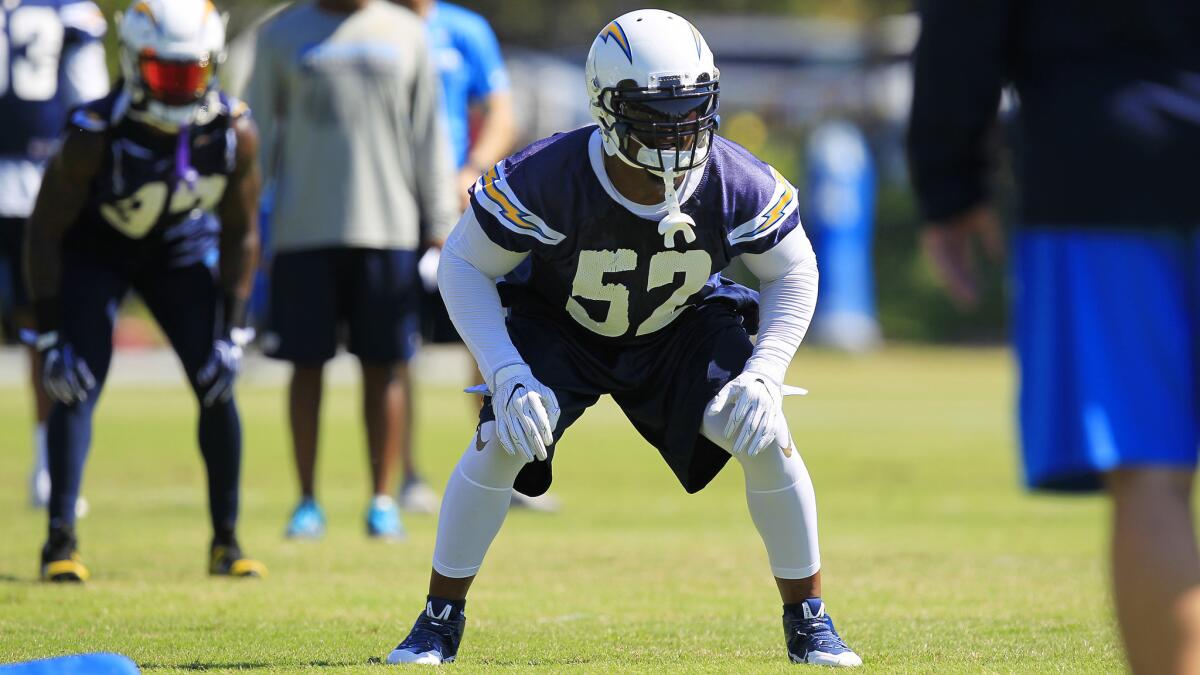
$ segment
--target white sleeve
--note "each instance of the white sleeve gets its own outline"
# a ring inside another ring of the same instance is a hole
[[[759,333],[751,356],[745,369],[762,373],[782,383],[788,367],[808,328],[816,306],[819,276],[816,258],[809,240],[801,227],[797,227],[771,249],[759,254],[743,254],[741,258],[748,268],[760,281]]]
[[[68,108],[98,99],[108,94],[110,85],[105,53],[103,43],[96,41],[89,41],[76,47],[69,48],[64,55],[64,67],[65,79],[64,97]]]
[[[473,356],[490,389],[494,390],[494,374],[505,366],[525,363],[509,337],[505,324],[505,314],[494,280],[515,269],[529,254],[509,251],[493,242],[482,229],[472,209],[468,208],[450,234],[441,253],[438,269],[438,285],[452,321]]]

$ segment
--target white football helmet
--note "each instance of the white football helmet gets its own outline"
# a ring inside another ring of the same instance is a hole
[[[634,166],[662,176],[665,172],[677,175],[701,166],[707,159],[713,135],[718,125],[719,72],[714,63],[713,55],[701,34],[691,23],[676,14],[656,9],[643,9],[624,14],[608,24],[594,40],[587,58],[585,73],[591,114],[600,126],[605,151]]]
[[[220,14],[210,0],[137,0],[119,17],[120,59],[125,87],[130,97],[129,114],[136,119],[169,131],[197,121],[207,112],[209,99],[217,87],[216,70],[224,58],[226,17]]]

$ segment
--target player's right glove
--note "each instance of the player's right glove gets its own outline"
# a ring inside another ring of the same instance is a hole
[[[502,367],[493,377],[495,384],[492,388],[492,405],[496,421],[496,433],[501,444],[509,454],[523,456],[527,462],[548,459],[547,447],[554,443],[553,436],[561,411],[554,393],[535,378],[527,364],[516,364]]]
[[[60,337],[57,330],[37,336],[35,346],[41,355],[43,363],[42,372],[43,384],[46,392],[50,397],[67,405],[71,405],[88,400],[88,391],[96,386],[96,380],[83,358],[75,355],[72,346]]]

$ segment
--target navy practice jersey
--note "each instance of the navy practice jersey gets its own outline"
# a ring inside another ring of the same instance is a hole
[[[37,162],[45,161],[53,151],[67,117],[69,80],[62,56],[69,50],[100,39],[105,31],[106,23],[97,6],[90,0],[21,0],[0,3],[0,131],[0,156],[16,157]]]
[[[589,159],[589,144],[599,153],[595,126],[553,136],[536,143],[491,168],[472,189],[473,212],[490,239],[510,252],[530,252],[530,266],[517,283],[519,291],[505,293],[505,300],[517,311],[527,310],[571,321],[603,339],[626,342],[655,333],[722,286],[718,274],[740,253],[764,253],[799,225],[795,188],[775,170],[732,142],[716,136],[696,187],[682,202],[682,211],[695,220],[695,240],[689,243],[678,233],[668,247],[657,220],[637,216],[607,193]]]
[[[82,248],[87,252],[139,258],[146,255],[163,257],[175,267],[216,259],[219,224],[213,212],[224,195],[229,176],[235,168],[237,143],[234,122],[241,116],[250,114],[245,104],[222,93],[212,95],[205,121],[187,129],[187,144],[181,144],[179,136],[163,134],[124,115],[129,99],[119,83],[109,96],[79,108],[72,115],[70,124],[77,132],[105,134],[106,148],[103,166],[90,187],[88,202],[74,227],[67,234],[67,245]]]

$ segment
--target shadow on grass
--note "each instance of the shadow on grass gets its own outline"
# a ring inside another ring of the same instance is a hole
[[[10,583],[14,584],[31,582],[31,580],[24,578],[18,577],[14,575],[6,574],[0,574],[0,583]]]

